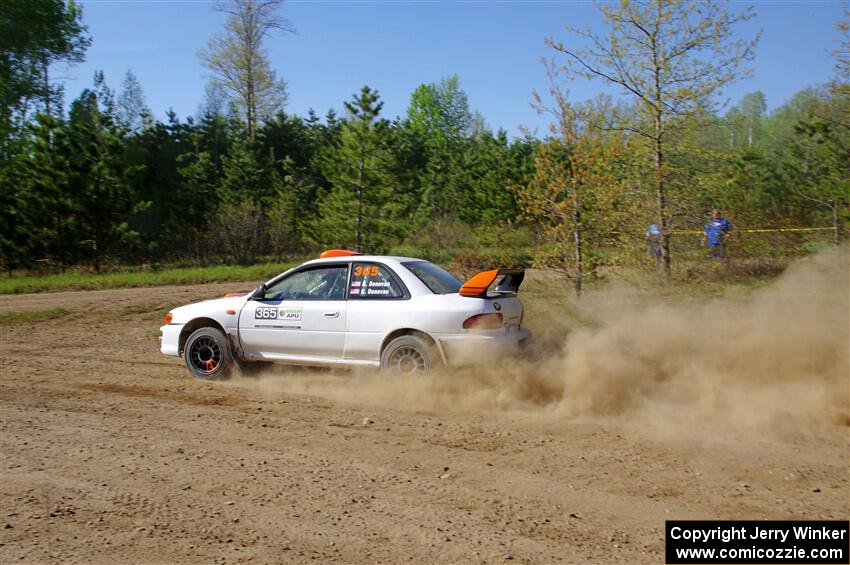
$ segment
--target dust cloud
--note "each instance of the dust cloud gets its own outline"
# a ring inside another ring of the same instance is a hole
[[[425,378],[396,378],[367,371],[348,373],[295,371],[278,367],[250,382],[270,394],[285,393],[308,394],[344,402],[434,412],[519,411],[559,418],[626,418],[633,423],[669,428],[673,425],[693,428],[707,424],[727,425],[737,430],[769,431],[782,435],[812,433],[829,426],[848,426],[850,395],[850,283],[848,279],[848,250],[846,246],[800,260],[767,286],[741,296],[681,299],[660,298],[628,302],[610,291],[601,291],[583,298],[581,307],[595,324],[570,332],[561,348],[539,344],[528,359],[482,360],[475,368],[450,370]]]
[[[752,292],[748,297],[726,297],[682,304],[655,304],[639,311],[626,312],[595,330],[580,330],[570,335],[562,367],[566,393],[559,403],[559,410],[568,415],[611,414],[637,410],[647,417],[723,421],[737,427],[772,430],[782,433],[802,432],[825,423],[847,425],[850,390],[850,286],[848,279],[848,248],[842,247],[799,261],[768,286]]]

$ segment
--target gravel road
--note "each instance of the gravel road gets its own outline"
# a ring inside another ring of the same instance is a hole
[[[847,427],[837,423],[800,438],[741,433],[721,425],[697,435],[657,433],[624,416],[569,418],[533,403],[471,402],[470,384],[452,401],[446,384],[440,402],[424,399],[422,386],[405,395],[403,382],[384,387],[375,375],[275,369],[263,374],[215,384],[192,379],[180,360],[158,354],[158,328],[168,308],[242,287],[229,284],[11,296],[0,297],[0,311],[6,313],[64,308],[65,314],[49,320],[0,326],[0,560],[4,563],[416,562],[421,563],[663,563],[663,529],[665,519],[846,518],[850,513]]]

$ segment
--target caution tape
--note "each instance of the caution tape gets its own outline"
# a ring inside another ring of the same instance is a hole
[[[760,229],[742,230],[743,232],[748,233],[756,233],[779,232],[797,232],[820,231],[833,231],[837,228],[831,227],[821,227],[819,228],[794,228]]]
[[[783,232],[800,232],[823,231],[835,231],[836,228],[832,227],[816,227],[812,228],[785,228],[763,229],[754,229],[734,230],[735,232],[746,233],[760,233]],[[703,234],[703,230],[671,230],[667,233],[674,234]]]

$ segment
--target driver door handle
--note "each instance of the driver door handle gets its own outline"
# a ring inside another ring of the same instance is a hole
[[[337,311],[335,312],[328,312],[324,313],[324,316],[327,317],[331,318],[335,318],[339,317],[339,312]]]

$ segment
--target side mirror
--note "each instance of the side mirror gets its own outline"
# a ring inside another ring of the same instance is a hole
[[[267,288],[266,284],[264,283],[255,289],[251,296],[251,300],[261,300],[265,299]]]

